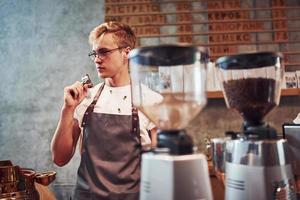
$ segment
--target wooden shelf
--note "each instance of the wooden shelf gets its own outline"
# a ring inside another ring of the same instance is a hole
[[[282,89],[281,96],[296,96],[300,95],[300,88],[291,88],[287,89]]]
[[[300,97],[300,88],[290,88],[288,89],[282,89],[281,96],[297,96],[299,95]],[[216,99],[223,98],[223,96],[222,91],[208,91],[207,94],[207,98],[210,99]]]
[[[207,98],[223,98],[223,94],[222,91],[207,91]]]

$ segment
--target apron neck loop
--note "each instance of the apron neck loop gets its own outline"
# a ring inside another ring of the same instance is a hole
[[[100,87],[95,96],[93,100],[86,110],[84,115],[83,118],[81,125],[82,128],[85,128],[88,122],[88,117],[94,110],[94,108],[104,88],[105,84],[104,82]],[[139,139],[140,137],[139,131],[140,133],[139,126],[138,109],[132,105],[132,130],[133,134],[138,136]],[[132,95],[132,90],[131,93],[130,91],[131,95]]]

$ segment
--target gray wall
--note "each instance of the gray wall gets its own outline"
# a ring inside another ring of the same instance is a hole
[[[9,159],[15,164],[24,167],[33,168],[38,171],[53,170],[58,172],[57,179],[52,186],[57,195],[58,199],[66,199],[74,184],[79,160],[78,153],[66,167],[58,168],[52,163],[50,153],[50,141],[57,124],[63,95],[63,88],[77,80],[86,72],[91,73],[93,81],[98,80],[93,65],[87,57],[87,53],[90,49],[87,40],[90,29],[103,21],[103,1],[93,0],[1,0],[0,5],[0,70],[1,77],[0,86],[1,99],[0,104],[0,160]],[[239,130],[242,121],[239,115],[232,111],[227,109],[223,99],[214,100],[210,99],[205,109],[191,123],[187,129],[194,136],[196,144],[202,149],[204,137],[215,137],[223,135],[225,130]],[[273,110],[267,117],[268,121],[280,131],[283,122],[292,120],[300,110],[299,97],[283,97],[279,107]]]
[[[79,159],[78,155],[64,168],[55,167],[51,160],[50,149],[50,141],[57,124],[61,106],[63,102],[63,88],[77,80],[87,72],[92,74],[92,80],[97,80],[93,64],[86,55],[90,50],[88,42],[88,34],[93,27],[103,22],[103,1],[95,0],[0,0],[0,72],[1,76],[0,87],[0,160],[10,159],[15,164],[24,167],[33,168],[38,171],[53,170],[58,172],[55,189],[60,193],[58,186],[62,185],[67,186],[74,183]]]

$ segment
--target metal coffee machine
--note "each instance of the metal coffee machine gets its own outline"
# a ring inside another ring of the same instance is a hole
[[[13,165],[10,160],[0,160],[0,200],[40,200],[40,195],[36,188],[36,184],[41,184],[39,185],[47,186],[54,181],[56,176],[56,172],[52,171],[42,172],[44,173],[38,173],[31,169],[22,168],[16,165]]]
[[[214,171],[213,174],[220,180],[223,186],[224,186],[225,182],[225,169],[226,145],[226,141],[231,140],[231,138],[229,137],[224,137],[220,138],[214,138],[210,140],[209,144],[210,146],[209,153],[212,159],[213,166]]]
[[[159,46],[145,47],[133,50],[130,54],[130,70],[132,85],[132,96],[133,104],[149,118],[159,129],[157,137],[158,144],[156,148],[149,152],[142,155],[141,187],[140,194],[140,200],[155,200],[159,199],[172,200],[212,199],[207,160],[205,155],[194,152],[194,147],[192,139],[184,129],[192,119],[202,110],[206,103],[205,82],[207,57],[206,53],[193,46],[165,45]],[[155,104],[152,96],[156,93]]]
[[[284,73],[281,54],[270,52],[259,52],[221,57],[215,62],[218,69],[219,78],[222,84],[222,88],[227,106],[237,111],[243,117],[244,121],[240,132],[231,132],[231,139],[226,141],[225,166],[225,195],[227,200],[250,200],[254,199],[258,200],[281,199],[279,200],[296,199],[295,188],[295,184],[290,161],[287,143],[286,139],[278,139],[276,130],[263,121],[264,117],[279,103],[281,90],[281,81]]]
[[[283,134],[283,138],[286,138],[287,140],[291,155],[292,161],[292,167],[295,179],[297,191],[297,198],[300,199],[300,124],[288,123],[284,123],[282,126]]]

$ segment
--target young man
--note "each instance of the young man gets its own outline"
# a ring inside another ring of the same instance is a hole
[[[135,45],[136,38],[131,28],[124,24],[116,22],[102,23],[90,32],[89,41],[92,46],[92,51],[89,55],[95,64],[99,77],[104,79],[104,83],[100,83],[91,89],[79,82],[65,88],[64,91],[64,104],[62,108],[59,123],[52,140],[51,147],[53,160],[57,165],[62,166],[68,163],[75,151],[77,142],[81,137],[81,162],[78,171],[76,187],[73,198],[82,200],[89,199],[138,199],[139,192],[140,172],[141,146],[154,146],[148,134],[155,135],[155,127],[144,115],[132,107],[130,83],[130,78],[128,66],[128,55],[130,51]],[[153,101],[155,101],[157,94],[153,92]],[[87,98],[88,90],[91,95]]]

